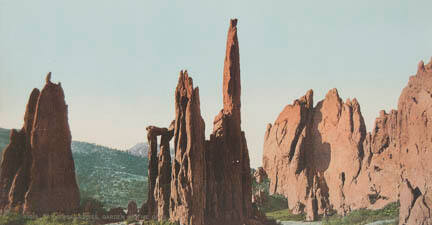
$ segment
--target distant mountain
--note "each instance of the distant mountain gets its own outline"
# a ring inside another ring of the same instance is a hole
[[[121,206],[125,208],[130,200],[135,200],[139,207],[146,200],[147,194],[147,174],[148,162],[146,157],[138,157],[126,151],[122,151],[106,147],[100,145],[77,141],[73,141],[71,146],[74,159],[77,179],[81,194],[81,198],[91,197],[100,200],[108,208]],[[6,129],[0,128],[0,152],[2,152],[9,142],[10,129]]]
[[[94,144],[84,142],[72,141],[72,151],[75,163],[77,177],[82,197],[92,197],[101,201],[108,207],[115,207],[119,206],[126,207],[130,200],[135,200],[139,206],[146,200],[147,194],[147,174],[148,162],[146,158],[134,156],[127,152],[109,148]]]
[[[147,158],[148,154],[148,150],[149,148],[148,143],[141,142],[139,143],[138,143],[126,151],[133,155],[141,157],[143,157]]]
[[[138,143],[126,151],[127,152],[135,156],[146,158],[148,157],[149,146],[148,143],[141,142],[139,143]],[[172,146],[170,146],[171,159],[172,158],[174,157],[174,150]],[[160,147],[158,144],[157,148],[158,154],[159,154]],[[157,143],[159,144],[161,143]]]
[[[4,148],[8,145],[9,141],[10,131],[9,129],[0,128],[0,152],[2,152]],[[1,153],[0,155],[0,160],[1,158]]]

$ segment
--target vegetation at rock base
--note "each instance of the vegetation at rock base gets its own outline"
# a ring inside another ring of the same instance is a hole
[[[382,209],[376,210],[361,209],[352,211],[348,215],[344,217],[339,215],[334,215],[323,219],[323,225],[362,225],[382,220],[390,220],[394,219],[396,222],[387,224],[398,224],[399,208],[400,206],[398,202],[394,202],[389,204]]]
[[[288,208],[280,210],[269,212],[268,212],[265,214],[267,218],[275,220],[286,221],[304,221],[305,219],[305,214],[293,214]]]
[[[7,213],[0,216],[0,224],[5,225],[94,225],[95,221],[92,218],[80,215],[69,216],[63,215],[51,214],[53,215],[46,215],[41,217],[29,216],[16,213]]]
[[[143,221],[142,225],[180,225],[177,223],[166,221]]]

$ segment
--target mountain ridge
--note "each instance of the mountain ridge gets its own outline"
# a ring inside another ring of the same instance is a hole
[[[147,158],[134,155],[126,150],[122,150],[106,147],[98,144],[81,141],[71,141],[72,152],[75,163],[76,174],[76,178],[78,182],[81,195],[81,199],[92,198],[99,200],[108,208],[117,207],[127,207],[128,202],[132,200],[136,201],[139,205],[147,199],[147,171],[148,163]],[[0,154],[9,143],[9,137],[11,129],[0,128]]]

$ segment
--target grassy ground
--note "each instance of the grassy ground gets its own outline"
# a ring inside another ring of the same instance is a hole
[[[280,210],[269,212],[266,213],[266,217],[270,219],[278,220],[283,221],[304,221],[305,219],[305,215],[303,214],[292,214],[290,210],[288,209],[283,209],[281,210]]]
[[[304,214],[300,214],[296,215],[292,213],[291,212],[288,208],[288,204],[287,200],[284,196],[280,195],[268,195],[267,200],[264,204],[259,206],[259,210],[260,210],[265,213],[266,217],[270,219],[276,220],[287,221],[303,221],[305,220],[305,216]]]
[[[75,216],[53,215],[49,215],[41,217],[24,216],[24,215],[13,213],[7,213],[9,214],[0,215],[0,224],[5,225],[93,225],[95,224],[93,220],[89,218],[82,216]]]
[[[395,202],[396,203],[391,203],[386,206],[382,209],[378,210],[373,210],[361,209],[353,211],[344,217],[338,215],[334,215],[330,217],[326,218],[322,220],[323,225],[362,225],[370,223],[381,220],[387,220],[396,219],[396,222],[388,224],[398,224],[399,208],[399,203]]]

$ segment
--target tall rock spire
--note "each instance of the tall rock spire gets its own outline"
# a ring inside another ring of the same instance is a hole
[[[78,211],[80,197],[75,175],[75,168],[71,150],[71,135],[68,122],[67,109],[63,90],[59,84],[55,84],[50,81],[51,73],[46,77],[46,84],[40,93],[38,89],[32,90],[26,109],[23,128],[19,131],[13,130],[11,134],[11,141],[4,151],[0,171],[0,209],[20,212],[42,214],[55,212],[66,213],[74,213]]]
[[[171,194],[170,201],[170,219],[185,225],[204,225],[204,214],[206,202],[205,195],[206,186],[205,179],[206,162],[205,159],[205,127],[204,122],[201,116],[199,93],[199,88],[193,88],[193,81],[188,75],[187,71],[181,71],[175,94],[175,107],[176,115],[175,119],[174,140],[175,157],[172,164]]]
[[[47,74],[47,81],[39,96],[34,118],[33,127],[31,134],[31,149],[33,160],[31,171],[31,180],[29,188],[25,198],[24,212],[33,212],[41,214],[45,213],[58,212],[73,213],[78,210],[80,197],[78,186],[76,181],[74,161],[72,156],[71,145],[71,134],[68,122],[68,107],[65,102],[65,98],[63,90],[60,84],[55,84],[50,82],[51,73]]]
[[[243,224],[247,222],[251,215],[251,190],[250,165],[248,151],[245,137],[241,129],[241,104],[240,100],[241,94],[239,52],[239,46],[237,36],[237,19],[232,19],[229,26],[227,41],[223,75],[223,108],[215,118],[213,133],[206,145],[206,156],[209,163],[207,170],[207,203],[206,216],[208,224]]]
[[[228,32],[226,47],[226,52],[224,64],[223,81],[223,102],[224,110],[226,114],[237,114],[234,116],[240,118],[241,98],[240,70],[240,65],[239,46],[237,34],[237,19],[230,19],[230,26]]]

